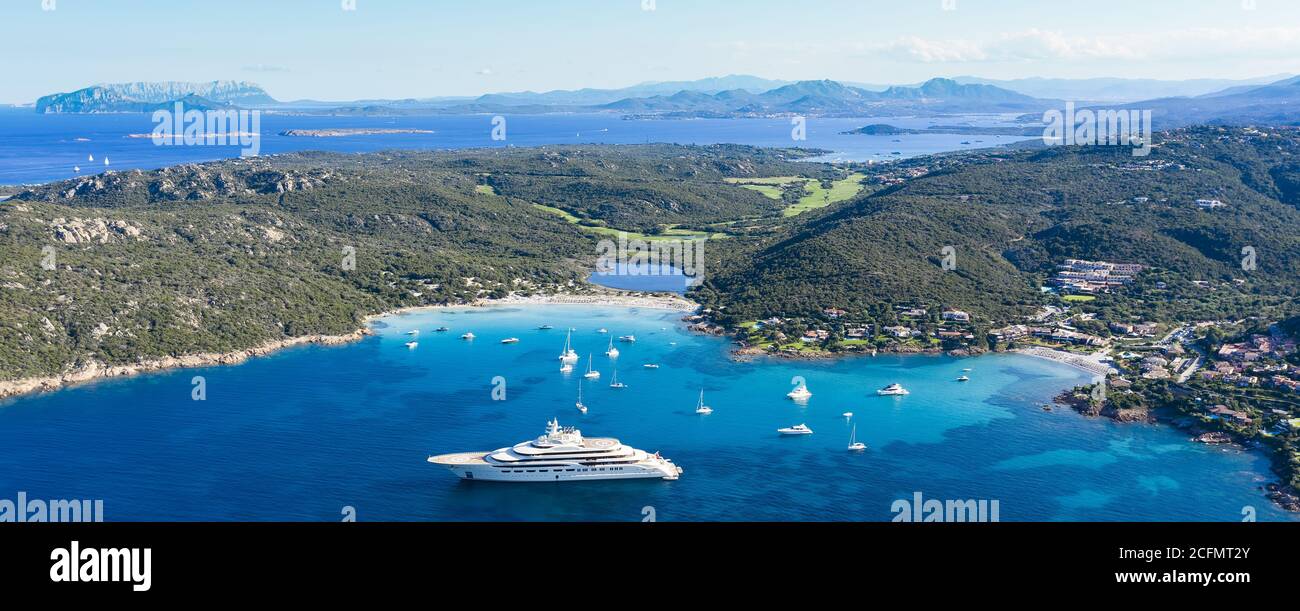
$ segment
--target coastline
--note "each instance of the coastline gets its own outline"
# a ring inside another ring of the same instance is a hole
[[[73,385],[99,379],[132,376],[139,374],[175,369],[239,364],[253,357],[264,356],[286,348],[305,345],[338,345],[355,342],[373,333],[367,328],[341,335],[313,335],[269,341],[255,347],[224,353],[199,353],[174,357],[144,360],[139,363],[109,366],[100,361],[93,360],[82,367],[63,374],[39,377],[32,377],[0,382],[0,400],[33,393],[54,391]]]
[[[651,308],[679,311],[693,311],[700,306],[683,297],[663,294],[597,293],[588,295],[566,294],[521,296],[514,295],[501,299],[481,299],[467,304],[416,306],[366,315],[363,319],[364,326],[349,333],[338,335],[310,335],[268,341],[253,347],[224,353],[199,353],[145,360],[132,364],[108,365],[96,359],[77,369],[60,374],[0,381],[0,400],[36,393],[54,391],[83,382],[177,369],[240,364],[254,357],[265,356],[283,349],[305,345],[338,345],[355,342],[374,334],[371,323],[381,318],[417,311],[455,308],[524,305],[578,305]]]
[[[1044,347],[1029,347],[1010,350],[1010,352],[1049,360],[1074,367],[1095,375],[1104,376],[1115,371],[1113,367],[1104,363],[1100,359],[1105,353],[1094,353],[1090,355],[1081,355]]]

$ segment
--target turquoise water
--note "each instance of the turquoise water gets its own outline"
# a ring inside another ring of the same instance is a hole
[[[892,502],[920,492],[928,499],[997,499],[1002,520],[1239,520],[1243,506],[1254,505],[1261,520],[1294,519],[1277,510],[1256,488],[1269,478],[1263,457],[1186,442],[1186,436],[1163,426],[1121,425],[1039,407],[1061,389],[1087,380],[1085,373],[1047,361],[1011,354],[960,360],[933,356],[876,356],[822,362],[730,361],[725,340],[687,333],[673,311],[583,306],[532,306],[425,311],[386,318],[377,336],[347,346],[294,348],[236,366],[186,370],[106,381],[0,403],[0,498],[102,498],[107,520],[338,520],[349,505],[360,520],[641,520],[648,506],[659,520],[890,520]],[[635,447],[663,453],[686,469],[679,481],[504,484],[462,481],[424,460],[430,454],[493,449],[535,437],[552,416],[593,436],[614,436]],[[584,390],[587,416],[572,407],[581,375],[561,375],[556,360],[566,327],[574,327],[581,371],[590,352],[604,377]],[[603,326],[613,335],[635,334],[639,342],[619,345],[618,374],[628,389],[609,389],[614,363],[602,355],[609,338],[595,331]],[[804,376],[814,396],[802,407],[784,397],[793,376]],[[844,411],[854,411],[858,437],[870,447],[861,455],[846,452],[850,426]],[[904,398],[877,397],[873,390],[896,381],[913,391]],[[807,422],[814,436],[778,438],[776,428]],[[692,413],[701,386],[716,413],[702,417]],[[192,377],[206,378],[207,401],[191,400]],[[414,351],[403,346],[412,328],[424,330]],[[505,378],[505,401],[492,399],[496,376]],[[973,368],[970,383],[954,382],[965,366]],[[479,336],[473,343],[458,339],[467,330]],[[504,337],[520,337],[518,345],[499,344]]]

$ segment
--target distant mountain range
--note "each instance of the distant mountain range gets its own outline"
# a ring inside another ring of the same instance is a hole
[[[1246,90],[1292,77],[1289,73],[1241,80],[1218,79],[1165,80],[1151,79],[1096,78],[1078,79],[1042,78],[1038,77],[1007,80],[986,79],[968,76],[954,77],[954,81],[964,84],[988,84],[1038,98],[1114,103],[1133,102],[1158,98],[1198,96],[1231,89]]]
[[[496,113],[607,112],[640,118],[760,117],[793,115],[859,117],[909,114],[931,116],[967,113],[1024,113],[1027,119],[1044,110],[1063,107],[1063,100],[1078,100],[1080,107],[1119,104],[1123,108],[1152,109],[1159,128],[1202,123],[1236,124],[1251,123],[1285,124],[1300,123],[1300,77],[1260,83],[1261,79],[1168,81],[1144,79],[1025,79],[998,81],[968,77],[932,79],[915,86],[858,85],[830,80],[787,82],[746,75],[731,75],[692,81],[644,83],[621,89],[589,89],[485,94],[481,96],[342,102],[305,101],[279,102],[256,84],[232,81],[103,84],[40,98],[34,106],[38,113],[89,113],[148,112],[181,101],[191,108],[260,108],[280,111],[349,116]]]
[[[251,83],[231,81],[214,81],[206,83],[167,82],[141,82],[96,85],[68,93],[57,93],[41,97],[36,103],[36,111],[43,114],[64,113],[101,113],[148,112],[182,100],[189,107],[199,109],[272,105],[279,103],[260,87]]]
[[[1237,125],[1259,124],[1276,125],[1300,125],[1300,77],[1294,77],[1259,87],[1235,87],[1228,90],[1190,98],[1163,98],[1128,104],[1125,108],[1144,110],[1150,108],[1156,127],[1162,129],[1200,124]]]

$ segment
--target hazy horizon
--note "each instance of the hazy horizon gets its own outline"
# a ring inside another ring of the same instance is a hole
[[[10,27],[2,44],[7,62],[3,103],[25,104],[51,93],[72,91],[101,82],[238,80],[257,83],[278,99],[354,100],[475,96],[483,93],[618,88],[646,82],[685,81],[739,73],[786,81],[829,79],[853,83],[910,84],[941,76],[976,76],[989,79],[1068,78],[1234,79],[1300,72],[1300,26],[1278,25],[1300,23],[1300,5],[1264,0],[1185,2],[1158,0],[1137,5],[1119,0],[1095,0],[1082,13],[1023,0],[1009,0],[993,6],[978,0],[899,2],[838,0],[791,9],[771,0],[687,4],[676,0],[576,0],[558,5],[492,0],[449,8],[406,0],[355,0],[353,11],[341,0],[288,0],[271,4],[231,0],[218,11],[195,0],[177,0],[163,8],[138,0],[100,4],[87,0],[27,0],[0,5],[0,16]]]

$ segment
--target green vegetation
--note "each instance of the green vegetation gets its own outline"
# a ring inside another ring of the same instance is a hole
[[[781,212],[782,216],[789,217],[847,200],[859,194],[864,188],[862,182],[867,176],[861,173],[854,173],[846,177],[838,179],[817,179],[798,176],[786,176],[755,178],[727,178],[727,182],[762,194],[772,199],[790,202]]]
[[[1300,135],[1290,128],[1257,135],[1241,129],[1197,128],[1165,133],[1150,157],[1134,157],[1125,147],[1057,147],[1039,150],[943,156],[859,169],[877,181],[892,180],[909,170],[916,170],[888,187],[823,211],[802,214],[795,223],[758,232],[722,251],[693,297],[720,312],[714,318],[722,324],[778,316],[814,316],[829,306],[861,314],[881,304],[918,303],[942,304],[971,312],[978,321],[1014,322],[1059,298],[1038,292],[1062,260],[1072,257],[1149,265],[1134,284],[1071,306],[1109,321],[1235,320],[1248,316],[1283,318],[1296,311],[1300,292],[1300,187],[1289,159],[1300,152]],[[1242,270],[1243,246],[1257,250],[1256,269]],[[1228,206],[1213,211],[1197,208],[1196,199],[1217,198]],[[943,270],[944,247],[953,246],[955,269]]]

